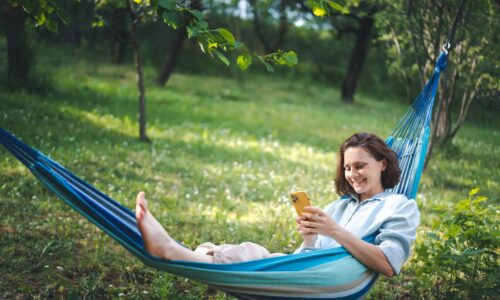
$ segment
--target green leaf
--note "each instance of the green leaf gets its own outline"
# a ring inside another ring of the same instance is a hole
[[[189,38],[196,37],[199,35],[199,31],[198,28],[189,26],[186,26],[186,30]]]
[[[34,11],[37,7],[37,3],[34,1],[23,2],[22,5],[23,9],[28,13],[32,15],[34,14]]]
[[[244,52],[237,57],[237,63],[239,67],[243,72],[245,70],[251,65],[252,61],[252,57],[249,52]]]
[[[267,71],[270,72],[274,72],[274,67],[262,57],[261,56],[257,56],[261,63],[265,66]]]
[[[454,237],[455,236],[460,232],[461,232],[461,228],[460,226],[455,224],[451,224],[448,229],[448,234],[450,237]]]
[[[313,8],[313,14],[317,16],[322,17],[327,13],[326,9],[321,5],[314,5]]]
[[[471,197],[475,195],[479,192],[479,188],[475,188],[473,189],[469,192],[469,196],[471,196]]]
[[[297,54],[293,51],[288,51],[283,54],[283,57],[287,65],[291,67],[292,66],[296,65],[298,63],[298,59]]]
[[[228,66],[230,65],[230,62],[225,55],[220,52],[216,50],[214,51],[218,57],[222,62]]]
[[[192,10],[191,11],[192,14],[196,19],[200,20],[204,20],[204,18],[203,14],[200,10],[194,9]]]
[[[218,33],[231,45],[234,45],[235,41],[235,39],[232,33],[228,30],[224,28],[221,28],[217,29]]]
[[[245,44],[241,42],[237,41],[236,41],[233,46],[235,50],[236,49],[240,49],[245,47]]]
[[[42,26],[46,21],[46,17],[44,12],[41,12],[41,13],[35,16],[35,19],[37,23],[37,26]]]
[[[49,0],[48,3],[51,6],[47,8],[47,10],[50,14],[51,12],[51,11],[55,13],[57,15],[64,25],[67,25],[68,23],[67,19],[66,18],[65,13],[61,5],[61,4],[56,1],[52,0]]]
[[[95,21],[91,24],[92,26],[93,27],[98,28],[102,28],[106,25],[105,24],[104,20],[97,20],[99,21]]]
[[[175,11],[173,12],[171,11],[165,10],[162,15],[164,22],[168,25],[175,29],[177,29],[180,24],[181,20],[181,17],[179,13]]]
[[[328,1],[329,6],[333,8],[332,9],[339,11],[343,11],[344,9],[341,5],[332,1]]]
[[[217,49],[217,48],[219,45],[219,44],[215,42],[210,42],[209,40],[208,45],[208,50],[211,51]]]
[[[166,9],[172,11],[176,10],[176,2],[173,0],[159,0],[158,6]]]
[[[474,204],[486,201],[488,198],[484,196],[479,196],[474,200],[472,201]]]
[[[429,237],[435,240],[440,240],[441,238],[439,236],[432,232],[428,232],[427,235]]]
[[[208,23],[205,20],[201,19],[196,22],[196,26],[200,28],[202,30],[207,30],[209,26],[208,27]]]
[[[198,39],[198,43],[200,48],[203,53],[207,53],[206,52],[207,47],[203,41],[199,40]]]
[[[57,22],[56,22],[51,19],[47,19],[45,23],[45,25],[49,30],[53,32],[58,33],[58,26]]]

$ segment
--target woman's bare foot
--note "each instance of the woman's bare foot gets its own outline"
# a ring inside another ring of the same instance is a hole
[[[149,254],[158,257],[170,260],[179,260],[208,263],[213,263],[213,257],[208,255],[194,252],[182,246],[172,239],[160,223],[155,219],[153,215],[149,212],[144,192],[140,192],[137,196],[136,205],[136,217],[139,229],[142,235],[145,247]]]
[[[147,201],[146,201],[144,192],[140,192],[137,196],[136,203],[136,217],[139,229],[142,234],[143,239],[146,249],[151,255],[167,259],[176,259],[171,257],[177,245],[177,243],[171,238],[163,227],[149,211]]]

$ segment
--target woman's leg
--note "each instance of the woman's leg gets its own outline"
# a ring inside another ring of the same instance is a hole
[[[148,207],[144,192],[140,192],[137,197],[136,204],[136,217],[139,229],[142,234],[143,239],[146,249],[151,255],[170,260],[180,260],[198,262],[213,263],[213,258],[212,256],[200,253],[196,253],[182,246],[170,237],[163,227],[154,217],[148,209]]]

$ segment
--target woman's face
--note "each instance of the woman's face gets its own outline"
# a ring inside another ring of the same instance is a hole
[[[366,150],[361,147],[350,147],[344,151],[344,167],[345,177],[356,193],[360,195],[360,200],[364,200],[384,191],[384,190],[381,180],[381,173],[386,169],[386,163],[385,159],[379,162]]]

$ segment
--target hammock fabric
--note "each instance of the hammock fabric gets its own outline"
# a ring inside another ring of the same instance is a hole
[[[47,187],[68,204],[116,240],[124,247],[147,265],[156,269],[200,281],[242,299],[308,299],[312,298],[333,299],[356,299],[365,295],[378,277],[377,273],[367,268],[341,247],[233,264],[212,264],[162,260],[149,255],[145,249],[133,212],[73,174],[58,163],[22,142],[7,131],[0,128],[0,142],[18,159]],[[410,199],[414,199],[422,171],[430,134],[430,122],[433,104],[440,75],[445,68],[447,55],[443,51],[438,59],[434,73],[427,84],[386,142],[398,155],[402,172],[401,182],[392,190],[406,195]],[[363,239],[373,244],[376,233]]]

